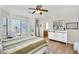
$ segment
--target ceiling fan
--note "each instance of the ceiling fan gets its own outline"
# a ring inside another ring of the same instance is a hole
[[[36,8],[29,8],[27,9],[33,10],[32,14],[37,13],[41,15],[42,15],[43,12],[48,12],[48,10],[42,8],[42,5],[37,5]]]

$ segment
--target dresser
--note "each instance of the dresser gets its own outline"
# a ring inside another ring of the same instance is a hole
[[[49,32],[48,33],[48,37],[49,39],[58,41],[67,43],[67,31],[54,31],[56,32],[51,31]]]

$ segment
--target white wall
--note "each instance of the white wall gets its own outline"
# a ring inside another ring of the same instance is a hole
[[[29,19],[29,32],[31,35],[35,35],[35,19]],[[34,32],[30,32],[30,31],[32,28]]]
[[[74,42],[79,40],[79,34],[78,36],[79,32],[79,28],[78,30],[67,30],[68,32],[68,43],[72,43],[73,45]],[[64,21],[67,22],[78,22],[79,23],[79,19],[77,17],[74,17],[70,18]],[[79,25],[79,24],[78,24],[78,25]]]
[[[40,37],[43,37],[43,33],[44,29],[45,25],[44,27],[44,22],[42,20],[41,22],[39,18],[39,24],[41,25],[40,28]]]

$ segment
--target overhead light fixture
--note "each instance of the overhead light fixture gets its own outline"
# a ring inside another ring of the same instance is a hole
[[[36,13],[40,14],[38,13],[42,12],[40,10],[36,10]]]
[[[36,11],[37,14],[41,14],[42,16],[42,11],[38,10],[36,10]]]
[[[43,5],[37,5],[36,8],[29,8],[30,10],[34,10],[32,13],[32,14],[36,13],[42,15],[43,12],[48,12],[48,10],[47,9],[43,9],[42,6]]]

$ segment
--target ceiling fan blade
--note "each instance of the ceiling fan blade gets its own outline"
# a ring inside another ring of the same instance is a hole
[[[48,10],[44,9],[42,9],[42,5],[37,5],[36,8],[29,8],[27,9],[33,10],[32,14],[36,13],[40,13],[38,14],[42,15],[42,12],[48,12]]]
[[[35,8],[34,8],[29,8],[27,9],[36,10]]]
[[[37,11],[33,11],[32,14],[33,14]]]
[[[48,10],[42,9],[40,9],[41,11],[48,12]]]

